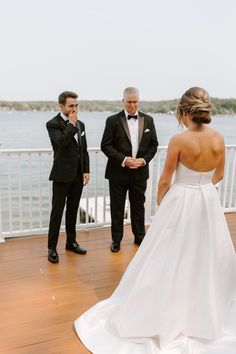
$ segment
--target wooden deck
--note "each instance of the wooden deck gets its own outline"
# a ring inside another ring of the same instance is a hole
[[[80,244],[88,249],[88,254],[84,256],[74,254],[64,250],[65,235],[61,234],[58,249],[60,260],[59,264],[50,264],[47,259],[47,236],[39,236],[9,239],[4,244],[0,244],[0,354],[84,354],[89,353],[80,342],[73,328],[73,322],[79,315],[98,301],[107,297],[112,293],[128,263],[135,253],[138,247],[133,244],[133,239],[130,227],[126,225],[124,238],[121,251],[115,255],[109,251],[110,241],[110,229],[108,228],[79,232],[79,238]],[[227,220],[233,241],[236,249],[236,213],[226,215]]]

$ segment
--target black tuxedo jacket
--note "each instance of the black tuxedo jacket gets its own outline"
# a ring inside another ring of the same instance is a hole
[[[158,144],[153,118],[150,116],[141,112],[138,112],[139,120],[139,146],[136,158],[144,158],[146,165],[138,169],[132,170],[126,167],[122,167],[122,162],[126,156],[132,156],[132,148],[130,135],[126,117],[124,111],[118,113],[107,118],[106,124],[101,143],[101,149],[108,158],[105,175],[106,178],[115,182],[116,181],[120,183],[128,181],[131,173],[134,175],[137,180],[145,180],[149,178],[149,171],[148,164],[155,154],[157,150]]]
[[[68,183],[73,181],[78,173],[89,173],[89,156],[87,150],[87,145],[85,131],[85,126],[83,122],[79,121],[76,127],[71,124],[67,124],[64,120],[59,113],[59,114],[52,119],[46,123],[46,125],[51,142],[54,153],[53,166],[49,178],[49,180],[60,182]],[[78,144],[74,136],[76,132],[78,135]]]

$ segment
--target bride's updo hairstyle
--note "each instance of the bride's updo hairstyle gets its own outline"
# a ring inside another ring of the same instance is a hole
[[[211,109],[211,105],[209,95],[207,91],[202,88],[196,87],[192,87],[184,93],[180,100],[176,112],[176,116],[178,121],[182,126],[182,117],[183,113],[189,113],[191,119],[194,123],[201,124],[209,124],[211,121],[210,113]]]

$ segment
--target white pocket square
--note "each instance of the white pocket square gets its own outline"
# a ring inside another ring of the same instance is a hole
[[[85,134],[83,130],[81,133],[81,136],[85,136],[83,135]]]
[[[144,133],[149,132],[151,131],[148,129],[147,128],[144,132]]]

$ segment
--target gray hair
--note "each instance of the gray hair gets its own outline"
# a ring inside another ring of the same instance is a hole
[[[139,97],[139,90],[137,88],[133,87],[129,87],[125,88],[125,89],[123,93],[123,98],[124,100],[127,96],[133,94],[131,95],[135,95]]]

